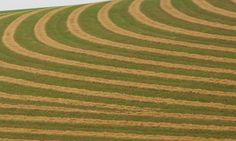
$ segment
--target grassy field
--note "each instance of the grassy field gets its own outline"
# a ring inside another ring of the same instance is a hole
[[[0,47],[0,140],[19,141],[50,140],[77,141],[144,141],[162,140],[175,141],[232,141],[236,139],[236,0],[230,0],[224,1],[218,0],[112,0],[114,1],[76,6],[8,12],[0,13],[0,34],[1,38]]]

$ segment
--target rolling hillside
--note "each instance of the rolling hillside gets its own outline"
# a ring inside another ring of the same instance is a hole
[[[7,141],[32,141],[36,140],[71,141],[172,141],[236,141],[236,0],[117,0],[113,1],[76,6],[51,8],[0,13],[0,140]]]

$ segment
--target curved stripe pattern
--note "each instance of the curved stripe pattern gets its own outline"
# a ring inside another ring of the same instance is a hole
[[[146,16],[141,9],[144,0],[132,0],[128,6],[127,16],[133,17],[138,24],[135,31],[128,28],[124,29],[111,18],[111,11],[121,4],[123,0],[116,0],[110,2],[73,7],[63,7],[51,9],[44,9],[6,14],[0,16],[1,53],[0,60],[0,140],[18,141],[25,140],[76,140],[80,138],[86,140],[179,140],[187,141],[196,140],[228,141],[235,140],[236,124],[236,70],[217,66],[219,64],[236,65],[235,56],[226,56],[220,57],[207,54],[208,51],[219,53],[236,53],[235,48],[215,45],[209,45],[154,36],[136,32],[143,25],[168,32],[192,36],[200,40],[204,38],[230,41],[229,44],[233,44],[236,39],[236,36],[217,35],[168,25],[159,21],[155,21],[150,17]],[[200,22],[204,26],[225,29],[231,31],[235,30],[234,26],[212,22],[188,16],[173,7],[170,0],[160,0],[160,5],[163,10],[174,17],[192,23]],[[227,17],[235,18],[235,13],[216,7],[205,1],[192,1],[204,10],[209,11]],[[201,62],[214,63],[215,67],[207,67],[202,64],[195,65],[191,63],[187,64],[180,61],[176,63],[172,61],[155,59],[155,57],[142,57],[143,53],[152,56],[161,56],[175,58],[188,59]],[[108,37],[89,32],[88,28],[95,29],[96,27],[111,37]],[[168,47],[181,46],[178,50],[170,50],[158,47],[163,44]],[[111,39],[112,36],[119,38],[126,38],[137,43]],[[50,29],[51,23],[55,26],[59,34]],[[85,18],[97,20],[93,23],[87,23]],[[191,52],[181,51],[181,47],[188,48]],[[94,18],[86,15],[93,12]],[[205,55],[197,50],[206,51]],[[153,47],[149,43],[158,45]],[[146,42],[145,45],[138,41]],[[127,20],[124,24],[129,24]]]
[[[225,24],[220,24],[222,23],[208,21],[189,16],[186,14],[181,12],[172,5],[171,0],[161,0],[160,3],[161,8],[166,12],[172,16],[179,19],[192,23],[196,24],[200,24],[206,26],[217,28],[229,30],[236,30],[236,26],[229,25]]]
[[[208,11],[219,14],[220,15],[226,16],[227,17],[236,18],[236,13],[234,12],[233,12],[223,9],[216,7],[207,2],[207,0],[203,0],[199,1],[197,0],[193,0],[194,3],[201,8]]]
[[[236,41],[236,38],[232,36],[221,35],[205,33],[203,32],[194,31],[181,28],[170,26],[157,21],[154,21],[148,17],[144,14],[142,12],[140,9],[140,7],[142,3],[144,0],[136,0],[130,5],[129,10],[129,12],[134,18],[140,22],[149,26],[163,30],[169,31],[170,32],[174,32],[191,36],[193,36],[205,38],[209,38],[225,40],[232,41]],[[197,2],[199,2],[198,0]]]

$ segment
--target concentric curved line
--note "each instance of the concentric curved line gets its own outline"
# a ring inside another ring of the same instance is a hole
[[[236,30],[236,26],[229,25],[223,24],[216,22],[211,22],[206,20],[200,19],[193,17],[186,15],[188,14],[183,13],[178,10],[171,4],[171,0],[160,0],[160,5],[162,9],[163,10],[170,15],[178,19],[182,19],[181,20],[196,24],[204,25],[205,26],[217,28],[222,29],[229,30],[233,31],[231,30]]]
[[[43,43],[51,47],[62,50],[67,51],[79,53],[83,53],[97,57],[102,57],[108,59],[116,59],[120,61],[130,61],[134,63],[136,63],[140,62],[146,64],[145,62],[149,62],[151,64],[158,64],[155,62],[150,60],[146,60],[142,61],[141,59],[133,58],[128,58],[126,57],[109,54],[101,53],[102,52],[90,51],[72,47],[58,42],[52,39],[47,35],[45,27],[50,18],[59,11],[61,10],[59,9],[60,10],[56,10],[49,13],[39,20],[34,29],[34,32],[38,40]],[[211,80],[198,77],[192,77],[188,76],[178,75],[163,73],[155,73],[160,75],[158,77],[163,77],[170,79],[177,79],[194,81],[209,82],[221,84],[232,85],[236,85],[236,83],[232,81],[228,81],[226,84],[227,80],[215,80],[217,79]],[[98,38],[92,36],[92,39],[88,39],[85,36],[86,33],[83,34],[79,27],[78,28],[74,27],[72,27],[74,24],[79,25],[75,23],[70,23],[69,21],[74,21],[78,20],[76,19],[73,14],[68,18],[68,26],[70,30],[70,31],[74,33],[80,37],[85,37],[82,39],[86,38],[86,39],[93,42],[94,40],[99,42],[100,44],[101,42],[106,43],[102,41],[99,41],[104,39],[96,39]],[[83,7],[82,7],[81,11],[82,10],[88,7],[87,5]],[[144,86],[146,85],[141,84],[137,86]],[[109,45],[113,45],[116,43],[110,44],[109,42]],[[76,14],[75,17],[78,13],[75,10]],[[110,82],[112,81],[107,80]],[[79,34],[82,33],[82,35]],[[115,83],[110,83],[113,84]]]
[[[211,56],[194,54],[181,52],[173,51],[166,51],[168,50],[150,48],[139,46],[128,44],[117,42],[112,41],[96,37],[89,34],[84,31],[83,30],[78,24],[77,22],[80,15],[85,9],[89,7],[89,5],[87,5],[77,9],[70,14],[67,21],[67,26],[70,32],[77,37],[78,37],[85,40],[99,44],[106,45],[113,47],[122,48],[137,51],[142,51],[149,52],[153,53],[166,55],[173,56],[191,58],[196,59],[216,61],[216,60],[224,62],[231,62],[235,60],[233,59],[227,60],[227,58],[220,58]],[[164,62],[159,61],[158,65],[162,67],[167,67],[167,68],[175,66],[175,68],[177,68],[188,69],[187,65],[181,67],[180,64],[176,64]],[[190,69],[197,68],[197,66],[191,66]]]
[[[236,12],[229,11],[215,6],[211,4],[206,0],[192,0],[193,2],[194,3],[199,7],[207,11],[221,15],[226,16],[224,17],[236,18]]]
[[[201,49],[214,50],[226,52],[236,53],[236,49],[234,48],[228,48],[217,46],[211,45],[207,45],[195,43],[180,41],[173,40],[156,37],[140,34],[134,32],[128,31],[119,27],[113,23],[109,17],[109,13],[113,6],[121,1],[122,0],[116,0],[109,3],[105,4],[105,6],[101,8],[97,15],[98,17],[99,22],[108,30],[121,35],[130,37],[142,40],[145,40],[158,43],[172,44],[176,45],[185,46],[185,47]],[[230,63],[235,63],[235,61],[234,61]]]
[[[0,104],[0,109],[9,109],[34,110],[71,113],[85,113],[111,115],[139,116],[160,117],[167,118],[207,120],[230,121],[234,122],[236,118],[234,117],[194,114],[169,113],[163,112],[154,112],[153,109],[143,108],[139,108],[135,106],[130,106],[102,103],[88,102],[77,100],[58,98],[51,98],[47,97],[9,94],[0,92],[0,98],[3,98],[17,100],[24,100],[59,103],[69,105],[87,106],[114,109],[112,112],[104,110],[88,110],[76,108],[72,108],[48,106],[25,105],[21,104],[17,105],[7,104]],[[94,91],[69,87],[66,87],[29,81],[22,79],[18,79],[5,76],[0,76],[0,81],[6,83],[35,88],[51,90],[57,92],[64,92],[70,94],[99,97],[107,97],[107,98],[141,102],[170,104],[210,108],[215,108],[221,110],[236,110],[236,106],[232,105],[217,103],[212,102],[212,103],[193,101],[179,100],[168,98],[161,98],[129,95],[125,93]],[[212,125],[184,124],[161,122],[145,122],[139,121],[107,120],[75,118],[62,118],[42,116],[10,115],[0,115],[0,121],[20,121],[29,122],[60,123],[97,125],[120,126],[129,127],[129,126],[178,129],[191,130],[223,131],[232,132],[236,132],[236,127]],[[235,93],[231,92],[210,91],[206,90],[185,88],[187,91],[182,91],[183,87],[176,87],[161,85],[118,80],[108,80],[108,79],[77,75],[46,70],[30,67],[15,65],[0,60],[0,68],[5,68],[34,74],[65,79],[100,83],[121,86],[125,86],[146,89],[155,89],[159,90],[159,88],[170,91],[179,92],[199,94],[205,94],[215,96],[229,96],[234,98]],[[65,136],[78,137],[112,138],[117,139],[130,139],[153,140],[188,140],[207,140],[212,141],[223,140],[235,140],[233,139],[229,139],[198,137],[192,135],[188,136],[150,135],[142,133],[140,134],[125,133],[125,131],[120,131],[123,133],[105,132],[60,130],[32,129],[26,128],[0,127],[0,133],[35,135]],[[9,40],[5,40],[4,44],[13,52],[32,58],[43,60],[37,58],[45,57],[49,57],[47,61],[55,63],[59,63],[59,61],[64,60],[65,62],[59,64],[72,65],[78,67],[82,66],[86,68],[87,63],[82,65],[75,61],[49,56],[34,52],[25,49],[14,40],[15,31],[22,22],[33,14],[29,12],[27,16],[23,15],[16,19],[18,25],[12,30],[13,34],[11,34],[9,29],[5,30],[9,32],[4,32],[3,42],[6,36],[10,36]],[[197,82],[204,82],[204,80],[213,83],[215,83],[210,81],[218,80],[217,84],[234,85],[236,81],[224,79],[206,78]],[[27,56],[28,52],[37,54],[30,54],[33,55],[40,55],[36,57]],[[172,79],[178,76],[169,74],[168,76]],[[14,50],[15,46],[18,51],[23,49],[23,52],[19,53]],[[149,71],[133,70],[136,72],[140,71],[142,72],[149,73]],[[122,113],[118,112],[114,110],[126,110]],[[188,79],[198,78],[196,77],[183,77]],[[60,59],[55,61],[50,59]],[[123,69],[127,71],[133,69]],[[156,75],[159,73],[152,72]],[[9,45],[17,45],[11,47]],[[108,55],[106,59],[110,59]],[[94,65],[91,69],[95,69]],[[71,52],[77,52],[72,50],[71,50]],[[128,82],[128,85],[124,84]]]
[[[160,77],[160,73],[158,73],[151,71],[136,70],[132,69],[114,67],[110,66],[106,66],[93,64],[83,63],[81,62],[64,59],[59,58],[41,54],[39,53],[33,52],[25,49],[17,43],[15,42],[14,35],[17,28],[21,23],[23,21],[28,17],[36,13],[37,12],[32,12],[34,13],[29,13],[18,18],[12,23],[8,26],[4,33],[3,38],[3,42],[7,48],[16,53],[25,56],[44,61],[46,61],[61,64],[87,68],[91,69],[107,71],[112,72],[116,72],[130,74],[148,76]],[[186,67],[186,65],[179,65],[178,68],[188,69],[193,70],[202,70],[206,71],[211,72],[225,73],[236,74],[236,72],[232,70],[225,69],[209,68],[202,67],[198,66],[194,67],[195,66],[190,66]],[[176,68],[173,64],[169,64],[167,62],[165,66],[169,66],[172,68]]]
[[[132,101],[144,102],[155,103],[165,103],[172,104],[189,106],[204,107],[208,107],[220,109],[230,109],[235,110],[236,106],[235,105],[231,105],[218,103],[212,103],[214,102],[209,103],[193,101],[179,100],[177,100],[169,98],[147,97],[143,96],[129,95],[124,93],[112,92],[95,91],[84,89],[80,89],[76,88],[59,86],[55,85],[39,83],[31,81],[4,76],[0,76],[0,81],[3,82],[24,86],[42,89],[53,90],[53,91],[64,92],[70,94],[80,95],[89,96],[100,97],[118,99]],[[192,90],[184,89],[180,88],[179,90],[178,88],[173,91],[185,92],[188,91],[188,92],[203,95],[226,96],[224,97],[228,96],[233,98],[236,97],[235,93],[228,92],[214,91],[209,91],[205,90],[203,91],[198,89]]]
[[[235,139],[230,139],[224,138],[226,139],[212,138],[195,137],[187,136],[176,136],[158,135],[151,135],[135,134],[131,133],[107,132],[101,132],[83,131],[79,131],[65,130],[67,131],[59,130],[47,130],[28,128],[16,128],[4,127],[0,127],[0,132],[3,133],[12,133],[25,134],[44,135],[65,136],[84,137],[92,137],[105,138],[124,139],[129,139],[148,140],[156,140],[177,141],[179,140],[184,141],[192,141],[196,140],[207,141],[232,141]]]
[[[160,22],[156,21],[153,20],[146,16],[140,9],[140,7],[144,0],[134,0],[129,7],[129,13],[138,21],[151,27],[152,27],[163,30],[171,32],[179,33],[180,34],[184,34],[189,36],[193,36],[202,38],[217,39],[231,41],[236,41],[236,37],[233,36],[221,35],[207,33],[196,31],[186,29],[178,27],[176,27],[164,24]]]
[[[13,121],[32,122],[51,123],[74,124],[96,125],[103,125],[114,126],[133,127],[131,126],[139,127],[143,127],[162,128],[183,129],[188,130],[200,130],[219,131],[223,131],[236,132],[236,127],[232,126],[226,126],[206,125],[201,125],[191,124],[179,123],[159,122],[146,122],[140,121],[120,120],[106,120],[102,119],[76,118],[55,117],[40,116],[36,116],[16,115],[0,115],[0,121]]]
[[[40,19],[37,23],[34,29],[34,33],[35,33],[37,39],[41,42],[51,47],[65,51],[84,54],[101,58],[103,58],[111,60],[116,60],[125,62],[129,62],[138,64],[151,65],[158,66],[159,62],[151,60],[142,59],[133,57],[128,57],[117,55],[109,54],[101,52],[88,50],[83,49],[79,48],[75,48],[58,42],[49,37],[46,32],[46,27],[45,27],[50,18],[54,15],[59,11],[62,9],[57,9],[55,10],[50,12]],[[231,64],[234,59],[233,59],[230,62]],[[236,63],[236,58],[234,62]],[[219,59],[222,60],[224,59]]]
[[[28,14],[26,15],[28,16],[32,14],[32,13]],[[14,38],[10,40],[13,40],[14,43]],[[8,44],[10,42],[5,42]],[[209,92],[212,94],[212,91]],[[192,88],[191,91],[188,92],[192,92]],[[224,95],[226,94],[224,93],[222,94]],[[25,15],[22,16],[25,17]],[[6,35],[9,36],[9,34]],[[179,88],[175,89],[178,90],[178,89]],[[231,92],[230,95],[232,95]],[[222,93],[219,94],[221,95]],[[12,29],[11,27],[10,29]],[[9,27],[8,26],[8,28],[9,28]],[[14,31],[14,30],[13,29],[13,31]],[[171,87],[171,89],[172,89],[172,88]],[[198,90],[198,89],[197,88],[197,90]],[[208,91],[207,90],[207,92],[208,92]]]
[[[13,27],[16,26],[13,24],[14,26],[12,27],[11,24],[8,28],[7,30],[11,30],[5,33],[5,37],[2,39],[5,39],[4,41],[8,48],[11,48],[12,52],[13,51],[18,48],[20,47],[21,50],[21,48],[14,40],[14,32],[16,28],[17,27]],[[182,104],[189,105],[194,106],[192,105],[198,106],[196,105],[200,106],[198,105],[205,105],[202,103],[198,103],[197,101],[197,103],[189,101],[181,101],[179,104],[181,103]],[[178,104],[178,102],[174,101],[176,100],[171,99],[160,99],[156,101],[156,102],[160,102],[160,100],[163,102],[166,102]],[[28,16],[32,15],[32,13],[28,13],[30,14],[27,14],[27,16],[23,15],[24,19],[25,18]],[[17,19],[21,21],[22,21],[21,17],[19,18]],[[10,37],[10,41],[9,39],[6,40],[6,36],[8,38]],[[167,88],[173,90],[172,86],[171,88]],[[137,99],[138,100],[140,100],[139,96]],[[192,92],[192,88],[191,90],[188,92]],[[12,29],[14,29],[13,32],[12,31],[11,33]],[[211,91],[210,93],[212,94],[213,92]],[[215,106],[219,108],[221,107]],[[27,56],[27,54],[24,55]],[[35,58],[37,56],[36,54]],[[175,89],[178,90],[178,89],[179,88]],[[183,90],[186,91],[186,90],[187,89]],[[224,92],[223,95],[225,95]],[[131,100],[133,99],[132,97]],[[18,20],[17,22],[19,22]],[[152,99],[151,101],[153,101]],[[207,103],[206,105],[208,105]],[[193,104],[194,103],[196,104]]]
[[[25,49],[15,42],[14,37],[14,33],[19,24],[28,16],[32,15],[32,13],[30,13],[20,17],[8,26],[4,33],[3,37],[3,41],[6,46],[11,50],[18,53],[22,54],[25,56],[27,56],[41,60],[59,63],[63,63],[61,61],[68,65],[68,64],[77,66],[77,65],[89,68],[86,63],[82,65],[79,62],[75,61],[70,61],[63,59],[49,56],[40,54],[38,53],[29,51]],[[158,90],[163,90],[179,92],[193,93],[200,94],[211,95],[222,96],[226,96],[235,97],[235,94],[229,92],[211,91],[199,89],[183,88],[170,86],[160,85],[155,85],[158,86]],[[109,70],[110,68],[114,68],[112,67],[102,67],[100,66],[100,68]],[[92,66],[89,64],[93,69],[99,69],[95,67],[98,66],[100,65],[93,65]],[[138,70],[136,70],[137,74],[138,74],[141,72]],[[124,70],[119,68],[114,67],[115,68],[119,70]],[[127,72],[130,72],[129,68]],[[147,75],[150,75],[148,72]]]
[[[180,119],[189,119],[206,120],[225,121],[236,122],[236,117],[224,116],[214,115],[194,114],[174,113],[169,113],[158,111],[161,109],[156,108],[151,111],[147,111],[147,108],[142,108],[142,110],[141,110],[137,108],[133,108],[133,106],[129,106],[117,105],[118,106],[114,108],[112,107],[107,107],[110,105],[115,105],[113,104],[103,104],[92,102],[86,102],[82,101],[82,103],[87,103],[85,104],[81,104],[79,100],[73,100],[61,98],[57,98],[45,97],[38,96],[20,95],[11,94],[0,92],[0,98],[12,99],[17,100],[24,100],[36,102],[44,102],[57,103],[69,105],[73,105],[80,106],[80,105],[89,107],[90,106],[95,107],[93,106],[98,106],[98,107],[114,109],[114,111],[108,111],[110,112],[105,111],[101,111],[77,109],[74,112],[72,108],[65,108],[64,107],[63,112],[70,112],[91,113],[96,114],[115,115],[119,115],[145,117],[171,118]],[[26,109],[27,106],[21,105],[21,106],[17,105],[13,105],[9,107],[8,106],[8,104],[0,104],[0,108],[11,108],[17,107],[19,106],[19,108]],[[56,111],[58,110],[53,110],[56,108],[61,109],[58,107],[52,107],[51,106],[52,110]],[[116,112],[115,109],[120,110],[124,110],[121,112]],[[57,111],[62,113],[62,110]],[[32,107],[34,106],[32,105],[28,105]],[[40,108],[36,106],[36,108],[38,108],[39,109]],[[128,108],[131,107],[130,109],[125,109]],[[49,107],[50,110],[50,106],[46,106]],[[44,110],[42,106],[42,110]]]
[[[111,41],[99,38],[97,38],[84,32],[78,25],[77,21],[76,21],[80,13],[88,6],[84,6],[84,7],[79,8],[73,12],[72,13],[69,17],[68,20],[68,29],[76,36],[82,38],[82,39],[91,41],[96,43],[113,46],[114,47],[123,48],[133,50],[150,52],[154,53],[158,53],[166,55],[181,56],[198,59],[201,57],[202,58],[204,57],[200,56],[199,56],[195,54],[182,53],[182,52],[167,51],[158,49],[154,49],[148,48],[144,49],[144,47],[136,46],[133,45],[116,42]],[[216,72],[216,70],[219,74],[221,71],[216,69],[219,69],[217,68],[213,68],[215,69],[205,67],[197,66],[191,66],[179,64],[175,64],[164,62],[159,62],[159,65],[162,67],[179,69],[183,69],[194,70],[203,71]],[[228,70],[227,71],[229,73],[233,73],[234,75],[234,71]]]

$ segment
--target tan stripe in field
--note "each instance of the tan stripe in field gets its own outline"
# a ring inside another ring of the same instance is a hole
[[[130,5],[129,9],[129,13],[137,20],[142,23],[155,28],[171,32],[173,32],[181,34],[185,34],[185,35],[198,37],[205,38],[217,39],[224,40],[232,41],[236,41],[236,37],[233,36],[221,35],[207,33],[196,31],[186,29],[178,27],[170,26],[160,22],[156,21],[153,20],[148,17],[144,14],[142,12],[140,9],[140,7],[142,3],[144,0],[134,0],[132,4]],[[197,0],[197,2],[201,2],[201,0]]]
[[[121,68],[110,66],[97,65],[93,64],[84,63],[76,61],[59,58],[41,54],[39,53],[30,51],[22,47],[17,43],[15,42],[14,35],[17,28],[21,23],[22,22],[30,16],[38,12],[31,12],[33,13],[28,13],[18,18],[12,23],[8,26],[4,33],[3,38],[3,43],[12,51],[25,56],[37,59],[44,61],[47,61],[62,64],[70,65],[80,67],[82,67],[99,70],[108,71],[131,74],[149,76],[160,76],[159,74],[152,71],[135,70],[133,69]],[[212,72],[225,73],[236,74],[234,70],[215,68],[211,68],[198,66],[188,66],[180,64],[178,66],[171,64],[173,65],[171,65],[167,63],[164,65],[173,68],[180,68],[193,70],[204,71]]]
[[[87,110],[72,108],[60,107],[52,106],[54,107],[50,106],[42,106],[32,105],[26,104],[28,105],[22,104],[18,104],[14,105],[10,104],[1,104],[0,102],[0,107],[1,111],[3,109],[9,109],[7,110],[12,109],[24,110],[45,111],[50,112],[54,112],[71,113],[82,113],[99,114],[106,114],[106,112],[95,110],[91,110],[85,109]],[[115,111],[114,113],[116,113]]]
[[[22,12],[16,12],[8,14],[0,15],[0,20],[4,19],[5,18],[6,18],[17,15],[17,14],[24,13]]]
[[[100,125],[117,126],[121,126],[125,127],[128,126],[133,127],[131,126],[142,127],[162,128],[185,129],[186,130],[202,130],[219,131],[223,131],[236,132],[236,127],[232,126],[223,126],[209,125],[205,125],[189,124],[179,123],[157,122],[147,122],[137,121],[117,120],[107,120],[99,119],[71,118],[64,118],[41,116],[35,116],[15,115],[0,115],[0,120],[3,121],[14,121],[35,122],[54,123],[58,123],[71,124],[76,125],[74,124],[96,125]]]
[[[142,108],[142,110],[138,110],[140,109],[136,108],[125,109],[125,107],[132,107],[130,106],[117,105],[117,107],[113,108],[114,107],[110,107],[110,109],[115,109],[112,111],[100,111],[102,110],[97,111],[89,110],[77,109],[76,108],[74,112],[87,113],[97,114],[114,115],[137,116],[146,117],[170,118],[183,119],[191,119],[217,121],[221,121],[236,122],[236,117],[225,116],[213,115],[193,114],[175,113],[167,113],[159,111],[158,113],[158,108],[152,109],[154,108],[148,110],[147,108]],[[43,102],[58,103],[62,104],[71,105],[91,107],[98,107],[107,108],[107,105],[111,105],[109,104],[103,104],[92,102],[86,102],[86,104],[83,100],[81,104],[80,102],[82,101],[76,100],[67,99],[59,98],[44,97],[38,96],[34,96],[22,95],[9,94],[1,92],[0,93],[0,98],[12,99],[17,100],[24,100],[38,102]],[[58,112],[73,112],[73,108],[66,108],[59,110],[55,110],[56,108],[60,109],[60,107],[51,107],[47,106],[46,109],[43,107],[31,105],[29,105],[30,109],[34,108],[38,109],[43,110],[51,109]],[[0,104],[0,108],[10,108],[27,109],[27,105],[18,105]],[[114,110],[122,110],[122,112],[116,111]],[[104,107],[102,106],[105,105]]]
[[[191,48],[204,49],[211,50],[215,50],[219,51],[236,53],[236,49],[234,48],[229,48],[218,46],[212,45],[208,45],[196,43],[181,41],[179,41],[167,39],[151,36],[140,34],[123,29],[113,23],[109,17],[109,13],[113,6],[122,0],[116,0],[106,4],[98,13],[98,19],[99,21],[106,29],[118,34],[142,40],[151,41],[151,42],[160,43],[170,44],[188,47]],[[165,0],[167,1],[169,0]],[[235,64],[235,61],[234,62]]]
[[[211,27],[223,29],[230,30],[236,30],[236,26],[229,25],[223,24],[216,22],[212,22],[201,19],[196,18],[194,17],[188,16],[188,15],[183,13],[178,10],[171,4],[171,0],[163,0],[159,1],[161,2],[161,8],[166,12],[172,16],[179,19],[192,23],[199,24]]]
[[[77,131],[65,130],[67,131],[59,130],[43,130],[39,129],[21,128],[17,128],[1,127],[0,130],[0,132],[5,133],[13,133],[26,134],[45,135],[64,136],[83,137],[89,137],[106,138],[125,139],[130,139],[149,140],[153,140],[158,141],[156,140],[175,141],[219,141],[234,141],[234,139],[228,139],[206,138],[201,137],[181,136],[177,136],[157,135],[147,135],[137,134],[125,133],[103,132],[83,131]]]
[[[229,11],[215,6],[209,3],[208,1],[204,0],[192,0],[197,6],[207,11],[221,15],[232,18],[236,18],[236,12]]]
[[[22,139],[14,139],[4,138],[0,138],[0,141],[39,141],[41,140],[36,140]],[[47,141],[49,140],[44,140]],[[52,141],[51,139],[50,141]],[[54,139],[54,141],[55,141],[55,140]]]
[[[129,44],[122,43],[104,39],[103,38],[99,38],[95,36],[89,34],[84,31],[83,30],[79,25],[78,22],[80,14],[90,6],[92,5],[86,5],[82,7],[80,7],[72,12],[69,16],[67,22],[67,26],[70,32],[77,37],[81,38],[81,39],[89,41],[95,43],[110,46],[108,47],[113,47],[126,49],[144,52],[142,51],[165,55],[172,56],[183,57],[195,59],[212,61],[217,62],[217,61],[220,62],[231,63],[236,61],[236,59],[232,59],[228,58],[217,57],[205,55],[195,54],[183,52],[174,51],[170,51],[162,49],[155,48],[151,48],[140,46]],[[155,65],[158,65],[162,67],[176,66],[177,68],[177,64],[163,62],[159,61],[158,63],[156,62],[155,61]]]
[[[21,79],[17,79],[10,77],[4,76],[0,76],[0,81],[18,85],[44,89],[73,94],[80,95],[90,96],[101,97],[119,99],[131,101],[147,102],[156,103],[162,103],[180,105],[190,106],[203,107],[222,109],[228,109],[235,110],[236,106],[234,105],[230,105],[218,103],[212,103],[214,102],[208,103],[195,101],[191,101],[179,100],[168,98],[148,97],[143,96],[129,95],[124,93],[112,92],[95,91],[84,89],[82,89],[67,87],[52,85],[40,83],[38,83],[31,81]],[[210,93],[214,95],[217,93],[221,95],[226,95],[227,93],[225,92],[211,91],[207,91]],[[230,96],[234,96],[235,98],[235,93],[228,93]],[[200,90],[199,92],[197,93],[202,94]]]
[[[236,3],[236,0],[230,0],[235,3]]]

